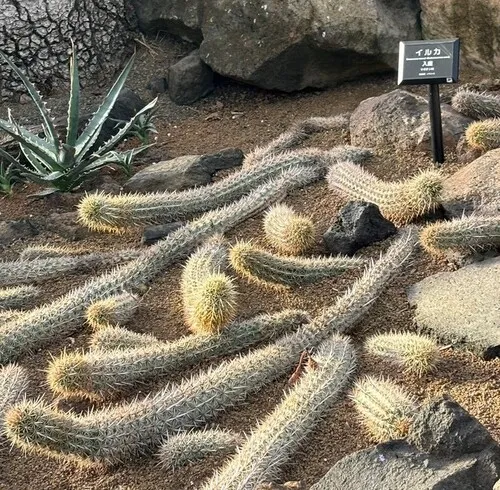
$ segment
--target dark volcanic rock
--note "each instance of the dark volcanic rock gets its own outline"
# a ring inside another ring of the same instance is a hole
[[[15,241],[37,235],[39,232],[34,223],[28,219],[19,219],[21,220],[9,221],[4,221],[0,222],[0,246],[5,246],[10,244]]]
[[[185,224],[182,222],[174,222],[160,225],[150,226],[144,229],[143,234],[141,239],[141,243],[145,245],[151,245],[164,238],[174,231],[175,231]]]

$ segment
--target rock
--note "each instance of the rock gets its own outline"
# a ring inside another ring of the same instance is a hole
[[[469,213],[481,203],[486,205],[490,202],[499,199],[500,195],[500,149],[496,149],[488,152],[482,156],[456,172],[444,181],[443,202],[443,206],[447,212],[452,216],[460,217],[464,212]]]
[[[350,124],[351,144],[365,147],[382,148],[389,146],[409,151],[416,150],[425,152],[430,151],[430,128],[428,108],[428,101],[424,98],[399,89],[390,92],[377,97],[372,97],[362,101],[351,116]],[[462,115],[446,104],[442,104],[443,140],[445,147],[449,150],[454,150],[459,140],[472,120]]]
[[[190,104],[210,93],[214,88],[213,80],[214,76],[211,68],[201,60],[198,49],[196,50],[170,67],[168,79],[169,91],[169,95],[172,101],[180,105],[185,105]]]
[[[243,158],[243,153],[236,149],[226,149],[214,154],[202,155],[191,155],[183,156],[151,165],[138,172],[124,184],[124,189],[128,192],[145,192],[182,190],[199,185],[204,185],[212,182],[212,175],[219,170],[241,165]]]
[[[481,424],[452,400],[444,398],[432,402],[421,409],[413,423],[408,441],[391,441],[351,454],[337,462],[325,476],[316,484],[309,490],[358,490],[364,488],[372,490],[481,490],[491,488],[498,477],[500,469],[500,448]]]
[[[216,73],[264,88],[291,91],[312,87],[321,88],[369,74],[386,72],[397,67],[398,44],[401,39],[421,39],[418,0],[374,0],[368,3],[357,0],[311,0],[307,2],[300,0],[269,0],[265,2],[235,2],[231,0],[174,0],[167,2],[160,0],[132,0],[142,29],[152,32],[166,31],[200,43],[200,56]]]
[[[152,79],[151,79],[147,85],[146,88],[152,92],[153,96],[164,93],[167,91],[168,87],[168,83],[167,78],[163,77],[156,77]]]
[[[45,229],[54,233],[69,241],[78,241],[90,235],[90,230],[78,224],[78,212],[53,213],[43,221]]]
[[[142,245],[151,245],[164,238],[185,224],[182,222],[174,222],[172,223],[164,224],[160,225],[150,226],[144,229],[141,241]]]
[[[429,277],[412,286],[408,292],[408,298],[411,305],[415,307],[415,320],[420,328],[440,338],[444,343],[471,350],[487,360],[500,356],[500,290],[499,286],[500,270],[500,256],[467,266],[456,271],[439,273]]]
[[[325,246],[328,252],[332,254],[341,254],[352,255],[358,250],[373,243],[383,240],[396,233],[397,230],[394,224],[383,217],[376,204],[356,201],[352,201],[342,208],[336,221],[327,231],[323,236]]]
[[[461,64],[478,72],[482,72],[498,76],[500,63],[500,3],[496,0],[420,0],[423,35],[427,39],[433,39],[460,38],[461,44]]]
[[[482,150],[475,148],[470,148],[466,141],[465,136],[462,136],[457,144],[456,152],[458,158],[458,162],[463,165],[470,163],[478,158],[482,155]]]
[[[95,180],[92,184],[92,188],[96,191],[101,192],[107,194],[116,195],[121,192],[122,186],[117,182],[109,175],[104,174],[99,174]]]
[[[37,227],[34,222],[28,219],[18,219],[20,220],[6,221],[0,221],[0,246],[6,246],[18,240],[38,235],[39,232]]]

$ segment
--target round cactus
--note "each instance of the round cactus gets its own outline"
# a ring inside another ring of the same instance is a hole
[[[86,315],[87,321],[94,330],[115,326],[125,325],[133,316],[138,306],[138,301],[136,297],[128,293],[122,293],[93,303],[88,307]]]
[[[498,148],[500,147],[500,118],[498,119],[489,119],[472,123],[467,127],[465,135],[466,141],[472,148],[478,149],[483,151],[487,151]]]
[[[485,119],[497,117],[500,117],[500,97],[496,95],[476,92],[468,90],[460,90],[452,97],[452,107],[463,114],[474,119]]]

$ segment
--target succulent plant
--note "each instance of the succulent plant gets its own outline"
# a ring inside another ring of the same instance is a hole
[[[37,245],[30,245],[24,248],[19,255],[19,260],[30,260],[63,257],[77,255],[81,255],[85,253],[85,250],[81,248],[76,248],[64,246],[55,246],[47,244]]]
[[[185,465],[196,462],[214,454],[218,458],[230,455],[235,452],[237,447],[243,443],[244,439],[241,435],[228,430],[214,429],[193,431],[170,436],[162,445],[158,455],[163,468],[167,470],[174,470]]]
[[[496,95],[476,92],[468,90],[460,90],[452,97],[452,107],[463,114],[474,119],[485,119],[497,117],[500,117],[500,97]]]
[[[311,258],[295,257],[284,257],[272,254],[255,247],[251,242],[238,242],[230,249],[230,259],[232,267],[241,275],[251,280],[274,286],[284,285],[290,286],[316,282],[326,278],[336,276],[349,269],[358,269],[367,262],[363,258],[338,256],[332,257],[315,257]]]
[[[3,419],[10,407],[22,399],[29,384],[28,376],[25,369],[15,364],[10,364],[0,368],[0,437],[4,435]]]
[[[352,393],[352,399],[363,423],[376,441],[380,442],[397,439],[406,438],[410,429],[412,420],[418,409],[418,405],[413,397],[395,383],[385,379],[368,376],[356,383]]]
[[[487,151],[498,148],[500,147],[500,118],[498,119],[488,119],[474,122],[467,127],[465,134],[465,138],[468,145],[473,148],[483,151]]]
[[[133,316],[138,306],[138,299],[129,293],[122,293],[122,294],[111,296],[102,300],[96,301],[89,306],[86,313],[86,318],[88,323],[94,330],[98,330],[112,326],[116,326],[125,325]]]
[[[20,170],[18,161],[14,157],[0,147],[0,194],[8,195],[12,194],[14,185],[21,180],[20,177]]]
[[[135,332],[122,327],[108,326],[94,332],[90,339],[90,348],[94,350],[99,349],[105,351],[111,351],[117,349],[123,350],[162,345],[163,342],[153,335],[149,334]]]
[[[391,332],[389,333],[373,335],[366,340],[365,345],[366,350],[370,353],[379,356],[404,367],[406,371],[416,374],[420,376],[434,369],[439,356],[439,348],[436,341],[427,336],[409,332]]]
[[[466,252],[484,248],[492,248],[500,245],[500,216],[496,215],[491,216],[471,215],[451,220],[433,223],[423,228],[420,233],[420,242],[423,248],[429,253],[434,256],[439,257],[444,255],[446,251],[451,250]]]
[[[0,288],[0,311],[5,309],[16,308],[21,308],[29,306],[33,300],[37,298],[41,293],[40,289],[32,285],[27,285],[23,286],[19,286],[4,288]]]
[[[269,209],[265,214],[263,222],[264,233],[268,243],[280,252],[292,255],[298,255],[303,253],[314,245],[316,238],[316,230],[313,221],[309,218],[295,212],[292,208],[285,204],[276,204]]]
[[[238,490],[253,489],[263,482],[276,480],[282,467],[287,463],[303,441],[338,398],[350,380],[356,364],[356,357],[354,348],[349,339],[334,335],[324,342],[310,360],[310,366],[278,406],[252,432],[244,444],[239,447],[235,456],[203,486],[201,490]]]
[[[443,185],[443,176],[439,171],[433,170],[423,171],[413,177],[406,180],[395,182],[384,182],[350,161],[343,161],[331,167],[328,174],[328,180],[330,188],[339,191],[352,199],[371,202],[377,205],[384,217],[399,225],[406,224],[428,212],[434,210],[440,203]]]

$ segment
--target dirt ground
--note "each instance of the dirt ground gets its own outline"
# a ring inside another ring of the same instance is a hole
[[[137,168],[151,162],[186,154],[208,153],[227,147],[238,147],[246,151],[273,138],[295,121],[311,116],[333,115],[353,110],[362,99],[396,89],[394,75],[346,83],[326,91],[309,91],[296,94],[271,93],[221,80],[214,93],[193,106],[180,108],[173,105],[164,93],[160,98],[157,145],[144,156]],[[26,455],[0,440],[0,490],[149,490],[154,489],[173,490],[196,489],[224,460],[212,459],[169,473],[160,467],[156,458],[142,459],[109,469],[83,469],[30,454]],[[421,379],[401,373],[390,366],[361,353],[358,374],[383,374],[402,384],[421,401],[447,392],[483,423],[496,439],[500,441],[500,360],[485,362],[469,353],[448,349],[443,351],[437,370]],[[350,401],[344,397],[326,416],[283,472],[282,481],[301,480],[307,488],[318,480],[337,460],[352,452],[366,447],[372,443],[357,418]],[[359,325],[355,343],[360,347],[365,334],[390,330],[414,330],[413,313],[406,300],[406,287],[436,272],[450,269],[450,264],[433,262],[423,252],[417,252]],[[239,318],[246,318],[262,312],[274,312],[284,308],[302,308],[313,314],[334,301],[358,276],[360,272],[351,272],[334,279],[277,293],[237,278],[240,297]],[[135,331],[151,333],[164,340],[173,340],[189,332],[183,321],[179,284],[181,265],[177,264],[161,274],[141,300],[139,310],[129,327]],[[324,253],[320,235],[329,227],[343,203],[323,182],[293,193],[286,201],[298,210],[312,216],[319,230],[317,245],[311,254]],[[211,425],[247,432],[278,403],[286,387],[286,376],[249,398],[245,404],[228,411]],[[0,200],[0,220],[43,215],[55,212],[72,211],[83,193],[34,201],[28,197],[37,187],[18,187],[14,196]],[[29,370],[32,380],[28,396],[52,400],[52,395],[46,386],[44,370],[49,360],[63,349],[85,348],[90,332],[83,328],[78,335],[64,339],[19,362]],[[164,53],[153,53],[142,47],[128,85],[149,100],[146,81],[153,76],[164,76],[167,65],[190,50],[188,45],[170,43]],[[426,155],[387,153],[377,156],[365,166],[378,176],[390,180],[411,175],[421,168],[428,168],[433,164]],[[119,237],[92,233],[76,244],[92,250],[107,250],[139,245],[140,229]],[[49,283],[39,303],[50,301],[86,280],[91,274],[66,277]],[[227,235],[230,241],[252,238],[262,245],[261,216],[257,216]],[[61,238],[47,232],[27,241],[19,242],[0,252],[5,260],[13,259],[28,243],[62,242]],[[316,136],[307,145],[326,148],[346,142],[348,135],[332,132]],[[205,363],[195,369],[151,383],[138,396],[162,386],[169,381],[177,381],[205,367]],[[32,116],[27,105],[13,105],[13,111],[24,121]],[[388,246],[387,242],[366,249],[361,253],[375,258]],[[101,88],[86,88],[89,104],[94,104],[102,92]],[[47,100],[61,115],[64,111],[63,98],[57,96]],[[56,401],[61,409],[85,410],[87,405]],[[448,155],[448,161],[442,169],[449,174],[458,166],[454,155]],[[123,176],[111,173],[119,182],[123,182]],[[7,109],[0,106],[0,117]]]

